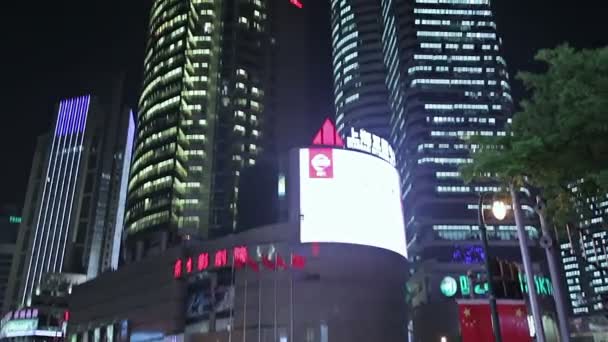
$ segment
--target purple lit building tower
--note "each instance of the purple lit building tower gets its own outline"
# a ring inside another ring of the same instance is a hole
[[[11,272],[5,310],[15,306],[30,306],[33,295],[39,294],[41,283],[49,274],[67,273],[79,275],[79,279],[91,279],[104,270],[117,268],[124,213],[124,206],[133,138],[135,128],[132,114],[118,103],[106,104],[89,95],[60,100],[53,132],[39,138],[29,181],[15,257],[15,265]]]

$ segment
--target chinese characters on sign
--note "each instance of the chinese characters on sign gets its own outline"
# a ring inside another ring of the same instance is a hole
[[[351,135],[346,137],[346,147],[350,149],[357,150],[369,153],[379,157],[385,160],[395,167],[396,162],[394,151],[387,140],[361,129],[358,131],[351,127]]]
[[[460,296],[465,297],[471,295],[471,291],[477,295],[486,295],[488,290],[488,283],[480,284],[475,284],[472,290],[470,281],[466,275],[460,275],[457,282],[455,278],[448,276],[444,277],[439,286],[442,294],[447,297],[452,297],[457,295],[460,289]],[[553,290],[550,278],[535,275],[534,278],[536,290],[539,295],[544,296],[553,296]],[[520,288],[523,293],[527,293],[528,289],[526,278],[520,273],[518,275]]]
[[[218,268],[229,266],[229,252],[226,248],[211,254],[206,252],[200,253],[196,258],[190,257],[182,258],[176,260],[173,265],[173,276],[176,280],[183,277],[184,273],[188,274],[192,273],[195,267],[194,262],[198,271],[204,271],[210,268],[210,255],[213,255],[213,267]],[[232,264],[235,268],[239,269],[247,267],[255,271],[259,271],[260,266],[258,262],[255,258],[250,257],[247,247],[243,246],[237,246],[232,249]],[[271,270],[283,270],[288,268],[288,264],[281,255],[275,253],[272,255],[260,255],[259,260],[264,268]],[[294,269],[303,269],[306,264],[306,257],[292,253],[289,257],[289,266]]]

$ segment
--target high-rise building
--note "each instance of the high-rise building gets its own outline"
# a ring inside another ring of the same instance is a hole
[[[49,273],[68,273],[85,275],[89,278],[93,278],[102,271],[117,268],[120,249],[126,190],[134,129],[133,115],[119,105],[105,106],[96,98],[90,95],[60,100],[53,132],[39,138],[33,161],[17,243],[5,309],[20,305],[29,305],[33,296],[38,292],[41,280]]]
[[[331,0],[331,19],[334,79],[334,88],[336,115],[336,123],[339,133],[346,136],[351,128],[362,128],[383,137],[388,138],[389,134],[389,113],[387,88],[385,84],[386,69],[383,62],[381,40],[382,28],[380,0]]]
[[[608,232],[605,227],[605,214],[608,207],[608,194],[597,198],[582,198],[578,196],[577,209],[580,219],[578,223],[580,230],[570,226],[567,232],[567,237],[560,246],[562,265],[567,287],[571,313],[576,316],[590,316],[597,315],[604,316],[607,310],[608,302],[608,280],[607,275],[608,261]],[[579,184],[571,185],[571,191],[577,196]]]
[[[465,184],[458,168],[471,161],[469,136],[504,136],[513,112],[513,107],[506,64],[501,55],[501,43],[493,17],[490,0],[381,0],[382,35],[382,55],[387,71],[385,81],[389,91],[390,125],[389,139],[394,147],[401,180],[401,188],[409,252],[413,262],[408,287],[410,304],[413,309],[411,328],[416,339],[431,340],[445,335],[449,341],[457,337],[455,296],[488,298],[483,285],[470,289],[467,274],[482,272],[486,255],[480,241],[478,214],[480,193],[486,201],[481,208],[488,210],[495,194],[501,191],[500,184],[491,181]],[[491,256],[521,262],[516,229],[512,215],[501,221],[486,214]],[[529,221],[526,227],[529,235],[535,237],[539,234]],[[523,205],[526,213],[533,213],[531,206]],[[538,274],[543,271],[538,263],[533,266]],[[550,298],[544,288],[539,288],[545,298]],[[533,259],[538,260],[539,251],[533,251]],[[335,10],[348,10],[346,3]],[[452,291],[442,292],[447,283]]]
[[[16,248],[18,229],[22,219],[19,210],[14,206],[2,206],[0,209],[0,309],[4,307],[8,286],[10,272],[13,261],[13,256],[15,252]]]
[[[270,76],[268,72],[272,42],[269,28],[270,0],[234,1],[155,0],[152,6],[144,65],[144,83],[139,105],[138,128],[129,184],[126,215],[126,230],[128,234],[129,255],[131,259],[160,250],[182,239],[215,237],[231,232],[236,228],[239,170],[248,165],[254,165],[261,150],[262,130]]]
[[[395,147],[402,184],[402,192],[408,235],[419,244],[441,240],[466,240],[471,238],[471,229],[477,228],[478,193],[492,193],[500,190],[496,184],[464,184],[459,172],[460,166],[471,161],[466,138],[474,135],[489,136],[505,136],[505,127],[512,114],[512,101],[505,60],[501,56],[501,42],[498,36],[489,0],[458,1],[418,0],[414,2],[384,0],[382,4],[385,27],[383,37],[385,62],[388,66],[387,82],[390,93],[391,121],[391,139]],[[501,225],[497,231],[490,233],[499,239],[513,239],[515,232],[513,226]]]

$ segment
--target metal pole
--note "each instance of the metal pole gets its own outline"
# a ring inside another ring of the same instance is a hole
[[[489,249],[483,205],[484,194],[480,193],[479,197],[478,216],[481,236],[485,257],[485,263],[487,282],[492,323],[495,342],[502,342],[499,317],[497,309],[495,293],[492,282],[492,277],[490,263]]]
[[[514,184],[510,183],[509,186],[509,191],[512,199],[513,209],[517,230],[522,258],[528,289],[528,294],[538,342],[546,342],[542,321],[541,311],[539,306],[534,279],[532,263],[527,244],[528,238],[523,222],[521,207],[517,191]]]
[[[562,342],[570,342],[570,335],[566,310],[566,306],[564,302],[564,295],[562,283],[561,273],[556,261],[554,240],[551,236],[547,222],[545,212],[545,206],[541,198],[537,198],[537,213],[540,219],[541,229],[545,238],[544,239],[548,242],[544,247],[548,264],[554,292],[554,298],[558,319],[558,325]],[[594,250],[597,262],[597,252],[595,246],[595,239],[594,241]]]

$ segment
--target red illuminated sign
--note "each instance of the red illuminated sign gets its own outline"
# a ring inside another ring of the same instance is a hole
[[[290,3],[294,5],[296,7],[300,9],[304,8],[303,7],[303,4],[298,0],[290,0]]]
[[[192,273],[193,269],[193,262],[192,258],[188,258],[186,262],[186,272],[188,273]]]
[[[227,265],[227,250],[224,249],[224,250],[217,251],[215,254],[214,263],[215,267],[223,267]]]
[[[197,267],[198,271],[202,271],[208,268],[209,266],[209,254],[207,253],[201,253],[200,255],[199,253]]]
[[[241,247],[235,247],[233,251],[233,255],[235,266],[240,267],[244,266],[247,263],[248,259],[248,254],[247,247],[239,246]]]
[[[329,146],[336,147],[344,147],[345,145],[343,140],[338,133],[335,126],[330,119],[326,119],[323,124],[320,130],[316,134],[313,139],[313,145]]]
[[[299,270],[305,268],[306,264],[306,257],[296,254],[290,254],[289,266],[284,258],[278,254],[261,256],[259,262],[249,256],[247,247],[243,246],[237,246],[232,249],[232,264],[237,269],[248,268],[257,272],[260,270],[260,263],[265,269],[272,270],[284,270],[290,267]],[[194,270],[194,263],[196,259],[196,267],[198,271],[204,271],[210,268],[210,253],[205,252],[198,254],[198,258],[187,257],[183,259],[177,259],[173,265],[173,275],[175,279],[180,279],[185,274],[191,274]],[[219,268],[228,266],[228,255],[229,253],[227,249],[222,249],[214,253],[214,261],[213,266]],[[317,256],[319,251],[318,243],[312,245],[313,255]]]
[[[173,271],[174,278],[180,278],[182,275],[182,267],[183,269],[182,263],[183,263],[181,259],[177,259],[174,264]]]
[[[333,178],[333,153],[332,149],[309,149],[309,178]]]

